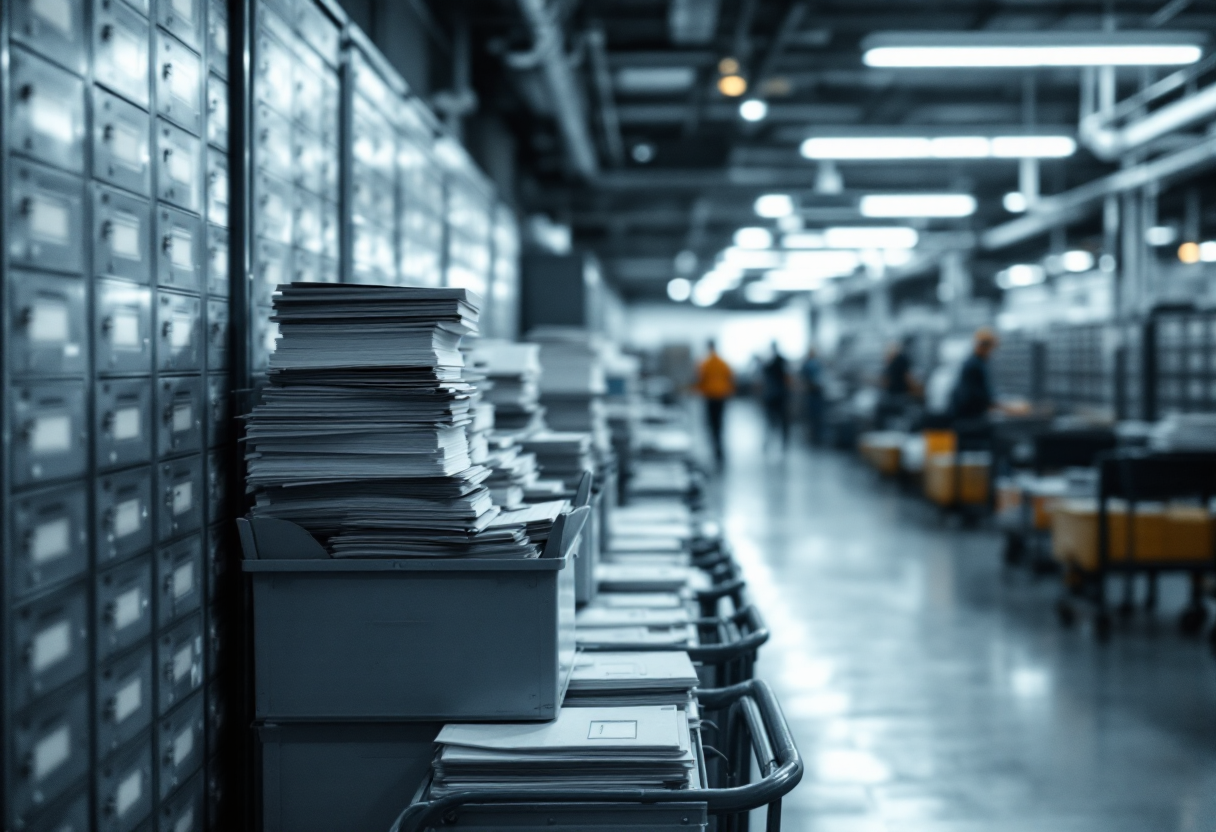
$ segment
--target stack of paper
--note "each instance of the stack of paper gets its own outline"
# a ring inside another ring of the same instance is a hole
[[[1216,413],[1187,413],[1185,414],[1171,414],[1154,425],[1150,434],[1150,446],[1155,450],[1166,452],[1207,452],[1216,450]]]
[[[591,435],[586,433],[558,432],[547,431],[522,438],[520,444],[524,451],[534,454],[542,475],[546,480],[560,480],[568,491],[576,489],[585,471],[594,470],[595,462],[591,446]]]
[[[707,575],[700,570],[690,567],[669,565],[601,563],[596,566],[595,576],[599,589],[606,592],[666,593],[678,592],[686,588],[697,590],[709,589],[711,583]]]
[[[576,641],[580,649],[592,651],[605,650],[642,650],[658,648],[685,649],[698,645],[698,635],[695,625],[683,625],[681,626],[632,626],[581,628],[576,629]]]
[[[539,479],[539,471],[534,454],[523,453],[517,441],[512,437],[499,434],[490,437],[486,464],[491,472],[486,484],[493,496],[495,504],[508,508],[518,508],[524,500],[525,492]]]
[[[487,400],[496,407],[497,430],[501,433],[518,434],[543,428],[539,381],[541,370],[538,345],[524,344],[501,340],[480,339],[470,347],[474,359],[484,367],[484,371],[492,386],[487,392]]]
[[[545,421],[552,430],[586,432],[592,435],[594,447],[603,454],[611,449],[611,435],[608,428],[607,415],[602,399],[607,392],[602,345],[597,336],[582,328],[546,326],[538,328],[529,333],[529,340],[540,344],[540,363],[543,369],[540,382],[541,403],[545,409]]]
[[[298,283],[280,286],[274,304],[281,335],[262,400],[248,418],[248,484],[257,497],[253,515],[293,520],[321,539],[335,556],[384,557],[536,557],[539,549],[528,539],[524,524],[493,524],[499,513],[484,482],[491,472],[470,458],[468,432],[474,420],[475,387],[466,376],[459,347],[461,337],[476,330],[479,314],[477,297],[462,289],[429,289],[343,284]]]
[[[691,691],[699,684],[697,673],[687,653],[682,651],[578,653],[564,703],[568,707],[666,705],[685,705],[689,700]]]
[[[534,504],[517,510],[504,511],[491,524],[491,529],[497,526],[522,528],[528,539],[542,548],[544,543],[548,540],[556,518],[570,509],[570,503],[564,499]]]
[[[552,723],[452,724],[444,726],[436,740],[441,747],[435,761],[431,796],[436,798],[464,789],[489,790],[575,788],[617,788],[680,789],[699,787],[687,713],[676,706],[646,706],[563,708]]]
[[[469,338],[462,342],[461,348],[465,364],[464,378],[470,383],[473,389],[470,395],[469,408],[471,421],[468,428],[469,453],[471,462],[476,465],[487,465],[490,453],[489,441],[496,422],[495,405],[486,399],[486,394],[492,387],[492,382],[486,378],[486,364],[479,358],[480,354],[470,348],[469,343],[475,343],[476,339]]]

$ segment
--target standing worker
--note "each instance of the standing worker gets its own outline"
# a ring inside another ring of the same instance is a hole
[[[734,375],[729,365],[717,354],[714,340],[709,340],[708,345],[708,354],[699,366],[696,389],[705,399],[707,420],[714,458],[720,468],[724,463],[723,428],[726,402],[734,395],[735,389]]]
[[[764,363],[762,371],[763,400],[768,428],[766,432],[765,443],[766,449],[775,434],[780,435],[782,449],[788,447],[789,419],[789,382],[787,364],[780,352],[777,342],[773,342],[772,355],[768,361]]]
[[[985,420],[996,403],[989,372],[988,362],[989,358],[998,345],[998,338],[992,329],[985,327],[975,331],[973,351],[963,364],[951,397],[951,415],[956,422],[975,422]]]
[[[823,426],[823,368],[813,347],[808,350],[800,368],[800,374],[803,390],[806,420],[809,440],[812,445],[818,445],[822,442]]]

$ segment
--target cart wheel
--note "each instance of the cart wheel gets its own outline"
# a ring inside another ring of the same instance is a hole
[[[1061,599],[1056,605],[1056,613],[1059,624],[1066,628],[1070,628],[1074,626],[1076,622],[1076,613],[1074,607],[1069,601]],[[1216,649],[1216,642],[1214,642],[1214,649]]]
[[[1095,614],[1093,622],[1095,638],[1100,642],[1104,643],[1110,640],[1113,629],[1113,622],[1109,613],[1105,612],[1100,612]]]
[[[1201,606],[1189,607],[1182,612],[1179,619],[1179,625],[1182,632],[1186,635],[1194,635],[1200,632],[1207,620],[1208,616],[1207,609]]]

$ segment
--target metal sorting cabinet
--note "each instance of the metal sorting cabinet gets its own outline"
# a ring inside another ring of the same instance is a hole
[[[3,364],[6,444],[1,491],[4,515],[3,606],[4,828],[15,830],[197,830],[224,827],[219,804],[205,800],[203,769],[220,766],[220,733],[209,743],[205,727],[220,687],[203,688],[219,667],[204,664],[203,640],[226,599],[211,592],[206,560],[233,557],[218,529],[231,526],[203,479],[205,454],[220,459],[223,478],[231,474],[230,434],[209,423],[209,391],[225,399],[233,388],[226,346],[230,296],[227,248],[218,243],[229,235],[227,2],[220,0],[79,1],[14,0],[1,4],[6,64],[0,125],[5,213]],[[177,676],[180,643],[191,645],[188,673]]]
[[[543,720],[554,717],[568,683],[575,650],[573,550],[577,547],[588,510],[584,507],[560,519],[549,544],[562,554],[526,560],[330,558],[305,531],[283,520],[239,520],[245,558],[242,569],[252,577],[256,717],[268,721],[343,721]]]

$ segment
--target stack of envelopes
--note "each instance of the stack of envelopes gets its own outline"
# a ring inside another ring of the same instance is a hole
[[[687,712],[676,706],[649,706],[562,708],[554,721],[543,723],[481,724],[448,724],[441,731],[436,741],[442,746],[435,761],[431,795],[436,798],[461,790],[553,789],[557,788],[612,789],[626,788],[681,789],[698,786]]]
[[[261,402],[248,417],[248,484],[257,497],[253,515],[296,521],[326,543],[334,556],[377,557],[534,557],[539,554],[522,525],[492,524],[500,513],[484,483],[491,471],[470,459],[468,438],[475,388],[464,371],[459,339],[477,330],[479,300],[465,289],[429,289],[362,285],[297,283],[279,287],[275,308],[281,335]]]
[[[667,705],[684,705],[688,703],[691,691],[700,684],[697,673],[687,653],[682,651],[643,651],[639,652],[615,652],[581,653],[577,655],[564,703],[565,707]]]
[[[543,477],[548,480],[560,480],[569,491],[576,489],[585,471],[594,470],[595,462],[591,446],[592,436],[586,433],[546,431],[528,436],[520,440],[523,450],[534,454]]]

